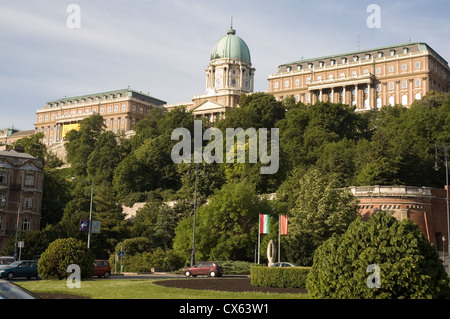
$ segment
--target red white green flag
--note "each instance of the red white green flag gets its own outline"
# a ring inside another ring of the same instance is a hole
[[[268,214],[260,214],[260,227],[259,227],[261,235],[262,234],[267,234],[269,233],[270,215]]]

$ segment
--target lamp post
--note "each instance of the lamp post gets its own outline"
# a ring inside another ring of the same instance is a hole
[[[196,164],[195,173],[195,179],[194,198],[194,213],[193,232],[193,239],[191,257],[191,267],[194,266],[195,262],[195,255],[196,251],[195,242],[195,238],[196,218],[196,211],[197,193],[197,189],[198,169],[198,164]]]
[[[93,194],[93,182],[89,182],[81,179],[75,178],[77,177],[72,177],[72,180],[78,180],[84,183],[92,185],[91,186],[90,205],[89,221],[88,232],[88,236],[87,247],[89,250],[90,246],[91,226],[92,222],[92,212]]]
[[[438,162],[438,149],[441,150],[444,155],[444,161],[443,161],[439,158],[445,165],[446,181],[446,202],[447,224],[447,238],[450,239],[450,230],[449,209],[449,194],[448,165],[448,154],[449,146],[447,145],[439,145],[435,144],[435,164],[434,168],[437,172],[439,169]],[[447,258],[449,258],[450,254],[450,240],[448,240],[448,251]]]

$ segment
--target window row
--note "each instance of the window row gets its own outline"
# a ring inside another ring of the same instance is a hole
[[[24,183],[25,186],[34,186],[35,184],[35,176],[30,174],[25,174],[25,178]],[[7,184],[8,180],[8,173],[4,171],[0,171],[0,184]]]
[[[21,206],[24,208],[32,208],[33,206],[33,197],[29,196],[25,196],[23,199],[23,202]],[[6,205],[7,200],[5,194],[0,194],[0,207],[5,207]]]
[[[29,218],[22,218],[21,229],[19,230],[26,231],[30,231],[31,229],[31,219]],[[0,217],[0,230],[4,230],[6,225],[5,224],[1,215]]]

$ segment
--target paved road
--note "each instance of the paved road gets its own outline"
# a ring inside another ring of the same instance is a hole
[[[141,274],[131,273],[126,273],[124,274],[115,274],[111,275],[110,279],[167,279],[186,278],[185,276],[181,274],[163,273]],[[220,278],[249,278],[249,276],[243,275],[224,275]],[[200,276],[196,277],[190,277],[191,279],[202,278],[207,278],[207,276]]]

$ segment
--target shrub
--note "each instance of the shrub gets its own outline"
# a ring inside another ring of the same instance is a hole
[[[172,250],[168,250],[166,251],[159,247],[159,248],[149,252],[137,253],[134,255],[126,255],[123,261],[123,264],[126,272],[136,272],[140,273],[151,272],[152,268],[157,268],[162,269],[168,271],[172,271],[182,267],[184,262],[184,258],[180,257]],[[114,256],[111,256],[110,260],[111,266],[113,269],[115,268],[114,261],[115,263]],[[121,261],[116,261],[119,263]]]
[[[251,284],[255,286],[271,287],[286,288],[305,288],[307,276],[311,268],[312,267],[271,267],[255,266],[251,268]]]
[[[319,298],[445,298],[449,296],[449,279],[435,248],[413,222],[408,219],[400,221],[386,212],[379,212],[371,216],[367,222],[358,219],[353,222],[342,236],[334,236],[328,240],[316,250],[312,269],[308,276],[306,288],[312,297]],[[378,265],[380,272],[379,280],[380,288],[373,287],[370,283],[374,275],[367,267],[374,264]]]
[[[67,238],[65,239],[58,239],[49,244],[48,248],[42,253],[38,263],[38,274],[44,279],[63,279],[68,277],[71,273],[67,273],[67,267],[71,264],[77,264],[80,268],[82,278],[87,278],[92,276],[94,268],[94,256],[91,251],[88,250],[85,243],[74,238]]]

